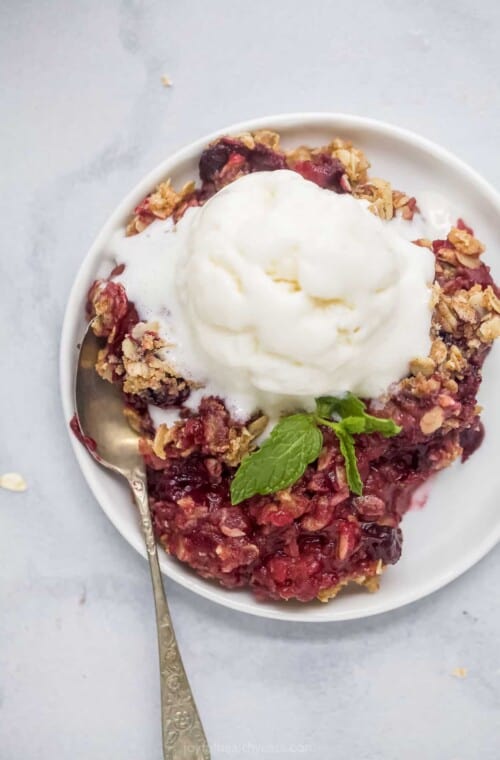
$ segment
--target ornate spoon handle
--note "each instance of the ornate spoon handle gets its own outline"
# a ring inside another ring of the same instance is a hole
[[[166,599],[159,563],[148,500],[145,472],[136,469],[129,481],[139,510],[148,556],[151,574],[157,621],[160,668],[163,750],[164,760],[210,760],[210,753],[205,735],[179,652]]]

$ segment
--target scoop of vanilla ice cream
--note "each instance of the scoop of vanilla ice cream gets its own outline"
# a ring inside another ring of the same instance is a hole
[[[434,257],[430,251],[407,241],[369,211],[365,202],[320,188],[291,170],[252,173],[235,181],[212,197],[205,205],[181,221],[183,243],[177,259],[177,292],[183,315],[211,379],[227,390],[255,395],[263,406],[262,397],[308,397],[350,391],[364,397],[377,396],[407,373],[410,359],[428,353],[430,345],[430,289],[434,276]]]

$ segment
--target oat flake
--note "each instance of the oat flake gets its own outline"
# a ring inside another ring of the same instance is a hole
[[[0,487],[11,491],[18,492],[22,492],[27,489],[27,485],[24,479],[20,474],[16,473],[6,473],[0,477]]]

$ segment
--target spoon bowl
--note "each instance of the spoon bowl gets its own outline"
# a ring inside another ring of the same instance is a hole
[[[92,329],[88,329],[81,344],[75,387],[75,402],[77,415],[82,432],[95,443],[95,449],[91,452],[102,465],[114,470],[130,479],[134,470],[143,468],[143,462],[138,449],[139,436],[130,426],[123,412],[124,406],[122,394],[118,386],[103,379],[96,371],[95,367],[99,351],[105,346],[105,341],[95,335]]]

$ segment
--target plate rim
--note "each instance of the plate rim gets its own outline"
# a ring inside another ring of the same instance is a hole
[[[82,290],[85,283],[89,284],[104,244],[113,230],[128,216],[137,196],[145,194],[178,164],[194,156],[207,144],[223,134],[233,134],[267,128],[279,130],[285,128],[305,126],[341,129],[367,129],[398,138],[445,162],[463,175],[484,194],[500,215],[500,193],[474,169],[446,148],[410,130],[377,119],[344,113],[313,111],[270,115],[242,121],[214,131],[176,150],[145,174],[121,200],[107,217],[83,258],[74,276],[64,313],[59,352],[59,380],[64,420],[74,453],[85,480],[103,512],[125,540],[146,559],[147,555],[140,529],[129,531],[117,517],[117,513],[110,509],[100,483],[102,474],[112,478],[88,454],[69,429],[69,421],[73,415],[74,353],[74,334],[81,307]],[[353,610],[335,610],[335,605],[324,605],[326,615],[311,616],[309,604],[289,610],[285,602],[279,602],[275,605],[239,599],[237,592],[215,586],[185,568],[160,550],[161,571],[171,579],[199,595],[229,609],[259,617],[289,622],[330,623],[364,618],[395,610],[421,599],[442,588],[470,569],[500,542],[500,520],[496,530],[491,532],[462,562],[455,561],[446,572],[414,588],[413,593],[394,595],[385,601],[378,596],[366,595],[372,600],[371,605]]]

